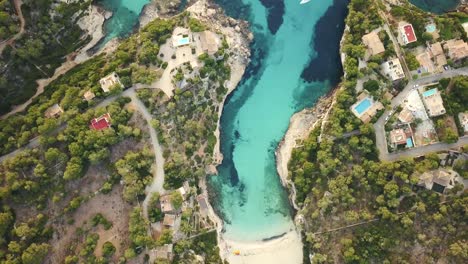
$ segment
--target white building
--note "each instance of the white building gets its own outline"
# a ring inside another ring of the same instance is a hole
[[[121,83],[118,75],[114,72],[105,77],[100,80],[100,84],[102,89],[105,93],[109,92],[111,88],[117,84],[121,85],[122,87],[122,83]]]
[[[192,42],[192,37],[190,32],[189,29],[178,27],[177,26],[174,30],[172,37],[172,44],[174,48],[176,48],[186,46],[191,44]]]
[[[405,76],[400,60],[396,58],[385,62],[381,65],[381,66],[383,74],[387,76],[393,81],[400,80],[398,79],[403,79]]]

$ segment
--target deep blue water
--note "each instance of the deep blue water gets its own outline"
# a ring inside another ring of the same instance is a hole
[[[409,0],[411,3],[423,10],[434,13],[439,14],[455,9],[460,2],[460,0]]]
[[[228,99],[221,118],[221,150],[224,156],[223,162],[218,168],[219,175],[209,179],[211,199],[216,211],[221,215],[225,223],[225,236],[229,239],[247,241],[264,239],[282,234],[292,228],[291,211],[286,192],[282,187],[277,173],[274,153],[288,126],[290,117],[296,112],[313,105],[319,97],[326,93],[339,82],[342,72],[339,54],[339,45],[347,12],[348,0],[313,0],[307,4],[301,6],[298,0],[281,1],[277,0],[218,0],[229,16],[249,20],[255,39],[252,48],[252,60],[240,85]]]

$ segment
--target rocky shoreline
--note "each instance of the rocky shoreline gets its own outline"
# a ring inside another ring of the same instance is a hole
[[[291,157],[293,149],[297,147],[302,141],[308,137],[310,133],[323,118],[330,107],[334,94],[333,92],[330,96],[321,97],[312,108],[307,108],[295,114],[291,117],[289,126],[287,132],[278,146],[275,152],[277,168],[278,173],[283,186],[288,189],[290,202],[295,210],[300,210],[299,206],[295,203],[296,191],[293,181],[289,178],[288,163]]]
[[[80,18],[77,23],[80,28],[84,31],[91,37],[91,41],[77,52],[78,53],[75,59],[75,63],[80,63],[85,61],[91,57],[87,52],[91,49],[105,36],[104,31],[104,24],[106,20],[112,17],[112,12],[108,11],[101,7],[96,5],[91,4],[88,10],[86,15]]]
[[[253,35],[250,31],[248,21],[236,20],[225,15],[224,11],[222,8],[211,1],[205,0],[200,0],[187,8],[191,15],[206,24],[216,32],[220,32],[225,36],[231,52],[228,62],[231,69],[231,75],[229,80],[224,84],[228,91],[218,108],[218,121],[216,130],[214,132],[216,139],[213,156],[213,164],[207,168],[207,173],[211,175],[217,175],[216,166],[222,163],[223,157],[220,148],[220,121],[225,101],[232,92],[234,91],[241,80],[247,66],[250,62],[250,43],[253,39]]]

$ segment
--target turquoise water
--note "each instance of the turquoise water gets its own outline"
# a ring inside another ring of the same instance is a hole
[[[435,87],[434,89],[428,90],[423,93],[423,96],[426,97],[433,95],[437,92],[437,90]]]
[[[432,33],[436,31],[436,25],[434,24],[430,24],[426,26],[426,30],[428,33]]]
[[[367,98],[366,98],[363,100],[357,105],[355,107],[356,112],[361,115],[364,112],[371,106],[371,101]]]
[[[178,44],[179,46],[189,44],[190,41],[189,38],[183,38],[179,40],[178,39]]]
[[[407,138],[406,143],[407,143],[406,147],[408,148],[412,148],[413,147],[413,143],[411,138]]]
[[[243,241],[261,240],[283,234],[294,227],[286,191],[282,188],[276,169],[274,153],[288,126],[290,117],[296,112],[311,105],[334,85],[341,74],[338,52],[338,44],[341,37],[347,1],[343,0],[330,0],[312,1],[305,5],[300,5],[298,0],[290,0],[280,1],[264,1],[264,6],[260,1],[244,0],[242,3],[238,1],[220,2],[229,15],[248,19],[255,36],[255,42],[252,46],[252,61],[241,84],[229,99],[224,109],[221,121],[221,150],[224,156],[223,164],[218,167],[218,176],[209,177],[211,201],[225,222],[225,237],[232,240]],[[330,9],[335,2],[339,10]],[[319,21],[327,13],[329,18]]]
[[[100,42],[99,46],[103,46],[109,41],[114,38],[119,37],[124,37],[128,36],[132,32],[134,28],[138,23],[138,19],[141,12],[144,6],[152,0],[101,0],[97,2],[102,5],[105,9],[113,12],[113,16],[105,22],[104,30],[105,28],[105,35],[104,39]]]
[[[460,0],[410,0],[411,3],[416,6],[423,10],[434,13],[439,14],[455,9],[460,2]]]

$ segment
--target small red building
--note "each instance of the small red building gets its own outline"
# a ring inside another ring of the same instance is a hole
[[[97,130],[102,130],[111,127],[111,118],[109,113],[106,113],[97,118],[92,119],[89,127],[92,129]]]
[[[412,25],[410,24],[406,24],[401,28],[402,38],[405,45],[413,42],[417,41],[417,39]]]

